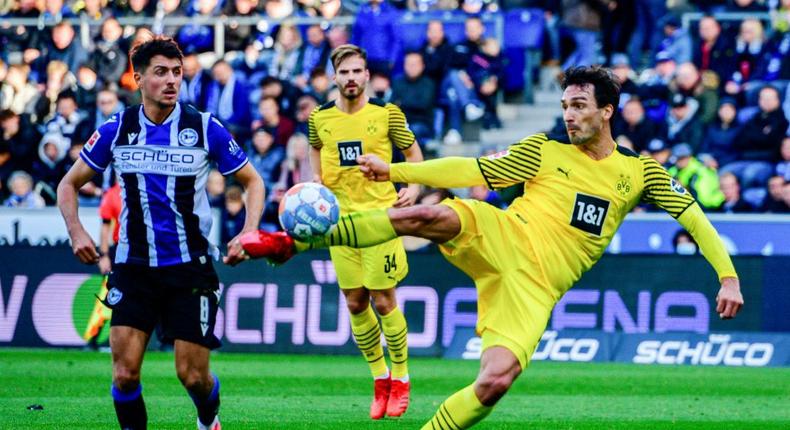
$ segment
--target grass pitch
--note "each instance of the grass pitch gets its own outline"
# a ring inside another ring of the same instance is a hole
[[[790,429],[790,369],[646,366],[611,364],[565,364],[536,362],[526,371],[490,416],[475,428],[495,429]],[[222,385],[221,417],[224,429],[417,429],[431,417],[440,402],[475,378],[478,362],[411,358],[412,404],[403,419],[372,422],[367,416],[372,384],[365,364],[360,357],[244,354],[214,354],[212,368],[220,377]],[[110,396],[110,358],[108,354],[72,351],[0,349],[0,429],[118,429]],[[196,416],[193,406],[175,376],[172,353],[148,353],[143,369],[144,396],[147,403],[150,429],[194,429]],[[41,404],[44,410],[27,410],[31,404]]]

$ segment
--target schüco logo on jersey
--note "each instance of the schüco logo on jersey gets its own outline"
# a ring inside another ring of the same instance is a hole
[[[97,312],[103,312],[103,317],[109,317],[109,312],[102,306],[96,307],[96,296],[102,293],[104,277],[100,275],[76,274],[53,274],[42,281],[36,291],[32,303],[32,317],[35,328],[42,340],[51,345],[66,346],[78,346],[86,344],[86,333],[89,329],[92,318]],[[97,339],[98,343],[105,342],[109,335],[109,324],[104,324]]]

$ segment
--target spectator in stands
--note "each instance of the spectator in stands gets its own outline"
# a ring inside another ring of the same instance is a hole
[[[498,41],[493,38],[485,38],[481,44],[480,51],[471,57],[471,61],[467,68],[467,72],[475,87],[477,98],[481,100],[484,106],[485,112],[483,119],[483,128],[487,129],[492,128],[501,128],[501,122],[498,117],[497,112],[497,94],[500,87],[500,83],[503,79],[504,68],[502,59],[500,55],[500,47]]]
[[[33,41],[37,36],[36,31],[30,31],[23,26],[12,27],[10,25],[0,29],[0,57],[5,61],[9,61],[8,54],[17,53],[21,53],[35,45]],[[38,18],[41,12],[38,8],[38,0],[20,0],[14,5],[12,5],[12,10],[3,17],[12,18]]]
[[[212,51],[214,47],[214,31],[212,26],[203,24],[192,23],[186,25],[178,32],[177,39],[179,45],[185,54],[207,52]],[[217,16],[219,16],[221,12],[219,0],[200,0],[191,4],[191,10],[187,11],[190,16],[207,18]]]
[[[783,176],[772,176],[768,182],[768,193],[761,209],[763,212],[776,213],[790,213],[790,208],[783,198],[783,190],[787,182]]]
[[[277,101],[281,114],[290,118],[294,116],[296,101],[300,95],[300,91],[286,80],[281,80],[275,77],[266,77],[261,82],[261,87],[260,98],[271,97]]]
[[[790,30],[790,0],[781,0],[773,21],[773,27],[777,32],[784,33]]]
[[[266,196],[271,193],[273,184],[278,180],[281,173],[281,165],[285,158],[285,148],[281,146],[274,146],[274,138],[271,133],[264,128],[259,128],[252,134],[252,140],[248,154],[249,161],[262,178],[266,188]]]
[[[104,22],[101,27],[101,36],[95,45],[95,49],[91,56],[91,63],[98,76],[105,84],[118,83],[125,70],[127,69],[128,61],[127,55],[121,46],[122,41],[123,29],[117,20],[111,17]]]
[[[250,134],[251,113],[248,98],[248,90],[244,81],[235,74],[229,63],[224,60],[218,60],[212,68],[213,81],[208,85],[206,99],[207,111],[215,115],[231,133],[235,138],[242,142],[249,138]]]
[[[278,182],[279,188],[283,191],[298,183],[303,182],[313,181],[313,172],[310,165],[309,154],[309,143],[306,135],[300,134],[295,134],[287,141],[286,152],[286,158],[283,164],[283,171]]]
[[[34,162],[32,169],[37,187],[41,189],[41,194],[48,205],[54,204],[56,199],[55,191],[65,172],[62,171],[60,162],[65,158],[67,152],[70,147],[69,141],[56,132],[51,132],[44,135],[39,145],[38,151],[39,159]]]
[[[41,71],[50,62],[54,60],[62,61],[68,66],[68,70],[72,73],[76,73],[79,66],[89,59],[88,53],[77,40],[75,42],[75,31],[73,27],[70,23],[64,21],[54,26],[51,31],[51,39],[40,45],[41,56],[35,61]]]
[[[293,121],[286,117],[280,114],[279,106],[273,97],[264,97],[259,104],[259,112],[262,119],[253,122],[253,128],[256,129],[262,127],[266,129],[274,138],[274,144],[285,148],[287,143],[295,131],[295,125]]]
[[[703,135],[703,126],[696,116],[699,109],[699,103],[693,98],[687,97],[679,93],[675,93],[670,100],[670,110],[666,122],[666,132],[667,142],[673,146],[678,143],[686,143],[691,146],[693,152],[697,151],[701,144]]]
[[[603,55],[605,59],[605,63],[610,65],[614,54],[618,54],[622,55],[626,52],[632,35],[637,24],[636,15],[636,6],[634,1],[615,1],[607,4],[607,7],[603,15],[602,33],[602,41]]]
[[[369,86],[368,86],[371,96],[379,99],[385,102],[390,102],[392,95],[391,81],[388,75],[381,73],[375,72],[371,74]]]
[[[14,170],[32,171],[32,166],[37,157],[38,143],[42,137],[34,126],[32,126],[27,115],[21,116],[11,110],[4,110],[0,112],[0,128],[3,132],[0,136],[0,142],[8,146],[10,153],[10,159]]]
[[[28,113],[32,113],[34,109],[35,103],[39,95],[38,91],[34,85],[28,81],[30,69],[28,65],[21,64],[9,66],[6,78],[3,83],[2,90],[0,97],[0,106],[4,109],[9,109],[17,114]]]
[[[738,178],[731,173],[723,173],[719,178],[720,188],[725,197],[723,204],[718,208],[718,212],[733,213],[753,212],[753,208],[742,198],[740,184]]]
[[[620,85],[620,101],[618,109],[623,109],[625,105],[632,97],[637,96],[640,92],[639,86],[634,82],[635,75],[627,55],[617,53],[613,55],[610,63],[611,65],[611,70],[616,80]]]
[[[790,32],[775,32],[770,43],[771,47],[766,60],[767,64],[763,66],[764,72],[760,79],[767,81],[784,80],[790,79]]]
[[[786,181],[790,182],[790,137],[785,137],[782,142],[780,150],[780,156],[781,160],[777,164],[775,170],[775,174],[784,177]]]
[[[96,73],[89,64],[84,64],[79,67],[77,74],[76,94],[75,94],[78,106],[95,106],[97,94],[100,88],[98,81],[98,77]]]
[[[253,42],[244,48],[243,55],[238,55],[231,63],[233,69],[244,76],[247,82],[250,87],[259,87],[260,83],[268,74],[268,63],[267,59],[263,54],[261,50],[262,44],[257,42]]]
[[[224,195],[224,202],[223,209],[221,213],[221,242],[226,243],[234,238],[240,233],[244,226],[246,211],[243,198],[243,190],[238,185],[230,185],[227,189]]]
[[[324,32],[320,25],[314,24],[307,28],[307,43],[302,44],[299,50],[298,56],[293,78],[296,86],[304,90],[310,79],[312,71],[318,68],[323,69],[329,60],[330,49]]]
[[[10,176],[14,169],[10,145],[6,140],[0,140],[0,200],[4,200],[8,195],[6,182]]]
[[[692,97],[698,102],[699,108],[697,113],[697,117],[702,124],[706,125],[713,121],[716,117],[718,106],[718,80],[714,79],[713,86],[710,81],[705,82],[696,67],[693,63],[687,62],[678,65],[674,79],[670,85],[670,89],[677,93],[681,93],[687,97]]]
[[[667,145],[665,141],[659,138],[653,138],[647,145],[645,152],[654,159],[660,164],[666,168],[670,168],[670,158],[672,154],[671,148]]]
[[[720,207],[725,199],[724,195],[719,187],[719,180],[716,171],[704,165],[693,156],[692,149],[688,144],[680,143],[673,148],[672,154],[676,161],[673,167],[668,170],[669,174],[680,182],[696,199],[706,210],[714,210]]]
[[[181,7],[181,0],[159,0],[159,4],[161,5],[161,9],[158,8],[157,15],[158,17],[161,10],[161,16],[171,18],[183,18],[188,16],[185,9]],[[158,26],[159,23],[155,21],[152,31],[156,34],[163,34],[177,39],[181,26],[176,25],[163,25],[160,29]],[[226,45],[228,42],[229,35],[232,30],[226,27]]]
[[[128,0],[127,3],[126,8],[123,9],[121,15],[125,17],[138,17],[142,18],[149,17],[153,16],[156,8],[156,2],[148,0]]]
[[[57,101],[59,96],[62,92],[70,92],[76,90],[76,77],[70,73],[66,64],[60,61],[54,60],[47,66],[46,83],[44,92],[40,94],[35,103],[33,121],[40,124],[44,124],[53,119],[56,114]]]
[[[736,40],[735,51],[735,71],[728,79],[725,85],[725,92],[731,95],[737,95],[741,90],[744,83],[762,78],[760,69],[761,63],[769,53],[769,44],[766,42],[762,23],[757,19],[746,19],[741,24],[739,35]]]
[[[398,105],[405,115],[410,128],[420,143],[433,138],[433,121],[436,93],[434,81],[425,75],[425,67],[422,55],[416,51],[407,54],[404,60],[404,75],[394,80],[393,86],[392,102]]]
[[[351,34],[351,43],[367,50],[367,59],[368,69],[372,72],[378,72],[389,76],[395,63],[400,47],[399,38],[396,31],[395,26],[399,19],[398,13],[388,1],[382,0],[370,0],[359,8]]]
[[[721,171],[735,174],[746,188],[764,186],[768,179],[772,175],[774,163],[777,162],[782,141],[788,129],[788,122],[780,108],[780,99],[778,91],[773,86],[766,86],[760,90],[758,103],[760,111],[744,125],[735,142],[734,148],[738,154],[737,160],[724,166]]]
[[[78,197],[80,206],[99,206],[103,192],[102,187],[103,175],[95,175],[92,179],[82,186],[79,190]],[[71,168],[79,157],[84,146],[84,142],[75,142],[70,147],[67,152],[65,157],[59,162],[56,168],[62,178]]]
[[[33,192],[33,179],[29,174],[23,171],[16,171],[11,174],[8,182],[11,195],[4,203],[6,207],[29,208],[43,208],[45,205],[43,198]]]
[[[468,121],[475,121],[481,118],[485,113],[484,106],[477,98],[474,84],[466,70],[471,61],[472,56],[479,53],[485,28],[480,17],[468,17],[465,22],[465,31],[466,39],[455,46],[451,62],[451,69],[444,80],[440,91],[442,104],[447,106],[449,119],[449,129],[444,139],[445,144],[461,144],[461,136],[460,132],[464,118]]]
[[[69,6],[65,4],[65,0],[49,0],[43,3],[43,7],[44,9],[41,14],[42,18],[56,22],[60,22],[65,18],[72,18],[76,16],[72,11]]]
[[[74,134],[74,140],[78,142],[86,143],[92,134],[114,114],[123,110],[125,106],[119,101],[117,92],[110,89],[103,89],[98,93],[94,108],[89,110],[83,119],[77,127]]]
[[[716,73],[722,83],[731,76],[735,70],[735,50],[732,42],[727,36],[723,34],[720,23],[712,16],[704,16],[699,23],[699,42],[695,44],[693,51],[693,59],[694,63],[701,72],[709,70]]]
[[[294,11],[293,4],[293,0],[275,0],[273,1],[266,1],[265,6],[264,4],[265,15],[272,19],[284,19],[291,15]]]
[[[705,131],[702,144],[698,151],[699,158],[706,166],[716,169],[737,160],[737,153],[734,146],[735,140],[740,132],[740,127],[735,120],[736,118],[736,101],[730,97],[726,97],[721,100],[717,114],[717,118],[712,124],[708,125]]]
[[[100,34],[101,23],[103,22],[111,16],[111,12],[107,6],[108,0],[85,0],[82,2],[75,2],[74,7],[75,7],[74,12],[80,15],[80,19],[85,19],[90,26],[89,27],[90,40],[95,40]]]
[[[74,93],[70,91],[66,91],[59,94],[56,103],[56,114],[51,121],[46,124],[46,129],[48,133],[56,133],[62,136],[70,146],[77,127],[85,116],[84,112],[80,110]]]
[[[733,0],[726,3],[726,12],[745,13],[762,12],[766,12],[767,10],[766,6],[760,2],[753,0]]]
[[[650,120],[663,122],[666,118],[667,110],[668,106],[666,101],[670,98],[669,84],[674,77],[676,69],[676,63],[668,53],[664,52],[660,52],[655,55],[654,60],[656,64],[654,69],[647,69],[641,74],[639,79],[640,87],[639,93],[646,111],[646,115]]]
[[[211,208],[222,208],[224,204],[224,196],[226,188],[225,178],[218,170],[212,169],[209,173],[206,185],[206,188],[209,200],[209,204]]]
[[[684,229],[679,229],[675,234],[672,241],[674,250],[676,254],[681,255],[694,255],[698,254],[698,245],[688,231]]]
[[[448,72],[454,53],[454,49],[445,37],[443,22],[437,20],[433,20],[428,23],[426,35],[426,40],[420,51],[423,57],[425,65],[425,75],[432,80],[437,91],[438,91],[444,79]]]
[[[678,64],[689,63],[692,59],[692,52],[691,39],[686,30],[682,28],[679,17],[671,13],[664,22],[663,31],[664,38],[661,41],[656,52],[666,52],[673,57]]]
[[[663,135],[663,131],[660,124],[646,119],[644,109],[640,99],[637,97],[632,97],[626,103],[622,110],[622,114],[617,119],[613,128],[613,135],[618,144],[622,144],[626,141],[630,143],[633,150],[638,153],[645,149],[650,141],[657,136]]]
[[[225,47],[226,51],[244,51],[253,41],[257,32],[254,25],[249,25],[233,24],[225,28]],[[258,10],[259,0],[227,0],[223,15],[230,16],[235,16],[254,17],[259,15]]]
[[[179,97],[181,102],[187,103],[191,104],[200,110],[206,110],[206,99],[208,92],[208,88],[212,81],[212,77],[202,69],[196,54],[186,54],[183,59],[183,77]]]
[[[309,114],[319,105],[318,101],[312,94],[305,94],[298,99],[296,105],[296,112],[295,116],[296,124],[296,133],[300,133],[306,135],[310,134],[308,128]]]
[[[282,24],[278,30],[273,50],[273,57],[269,69],[269,75],[284,80],[289,80],[296,76],[297,65],[302,44],[302,38],[296,26],[292,24]]]
[[[608,6],[615,3],[608,0],[562,0],[563,10],[563,23],[571,34],[575,43],[575,49],[567,58],[562,67],[564,69],[573,66],[587,66],[598,63],[598,53],[596,49],[601,28],[602,15]]]
[[[317,67],[312,70],[306,90],[306,93],[314,97],[321,104],[328,102],[328,94],[332,87],[332,82],[323,67]]]

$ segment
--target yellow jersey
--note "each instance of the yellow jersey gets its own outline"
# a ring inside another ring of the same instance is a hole
[[[530,235],[528,239],[538,256],[547,279],[560,296],[600,258],[627,214],[641,201],[655,203],[676,219],[695,202],[694,198],[652,158],[641,156],[620,146],[604,159],[594,160],[570,143],[566,135],[550,137],[544,134],[535,134],[499,153],[477,159],[480,171],[492,190],[524,182],[524,195],[514,200],[507,210],[513,213],[529,227]]]
[[[362,109],[353,114],[345,113],[338,108],[333,101],[316,108],[310,115],[308,125],[310,145],[320,151],[322,182],[337,196],[342,214],[369,209],[389,207],[398,199],[393,184],[388,182],[372,182],[366,179],[359,169],[356,160],[358,156],[365,154],[374,154],[383,160],[391,161],[393,143],[400,151],[409,148],[415,141],[414,135],[409,129],[403,112],[395,105],[371,98]]]

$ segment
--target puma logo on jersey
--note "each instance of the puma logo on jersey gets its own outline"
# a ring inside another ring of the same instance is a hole
[[[568,171],[561,169],[563,168],[557,167],[557,169],[558,171],[566,176],[566,179],[569,179],[569,175],[571,171],[571,169],[566,170]]]

